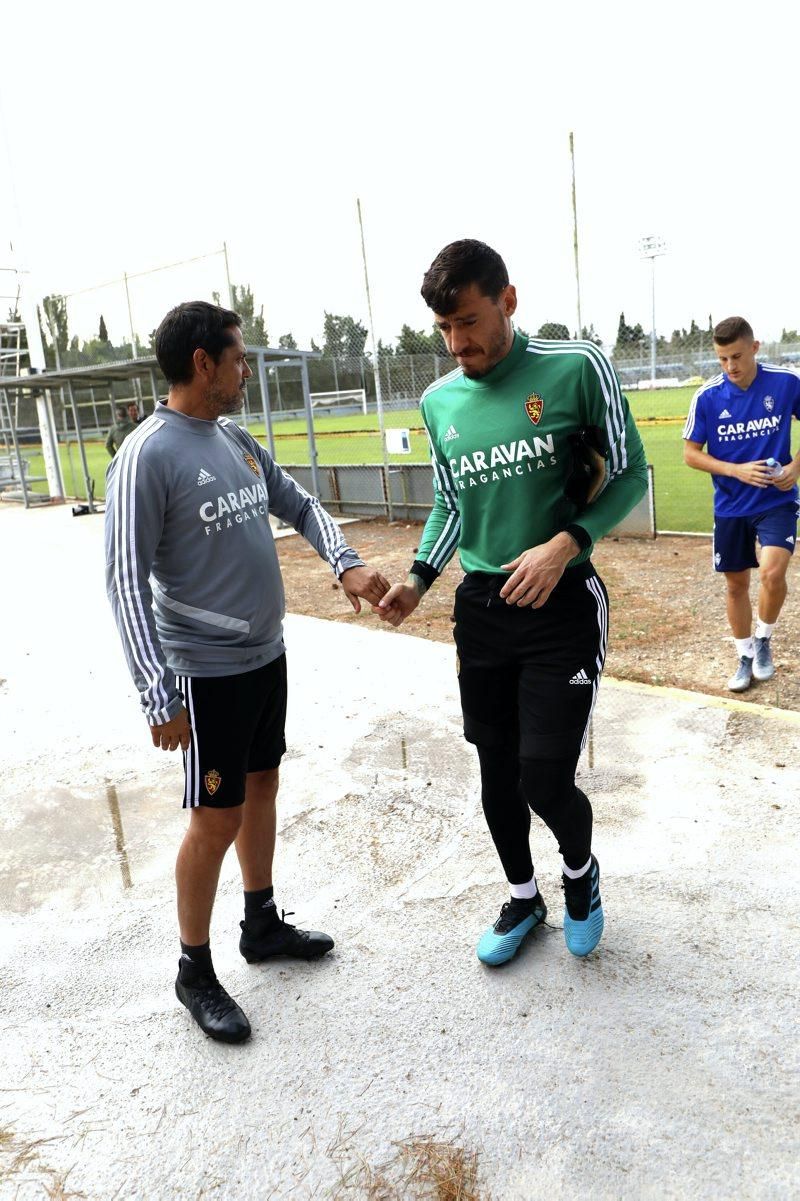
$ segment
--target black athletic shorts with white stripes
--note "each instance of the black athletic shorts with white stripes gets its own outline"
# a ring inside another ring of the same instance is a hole
[[[223,677],[177,677],[177,684],[187,710],[191,727],[191,742],[184,756],[185,778],[184,808],[203,806],[226,808],[244,803],[247,773],[277,768],[285,751],[285,724],[287,704],[286,653],[254,671]]]
[[[516,744],[520,758],[553,760],[577,756],[585,743],[605,658],[608,629],[608,598],[606,589],[590,561],[567,570],[541,609],[509,605],[498,595],[508,575],[468,573],[456,591],[454,635],[458,654],[459,682],[466,740],[489,748]]]

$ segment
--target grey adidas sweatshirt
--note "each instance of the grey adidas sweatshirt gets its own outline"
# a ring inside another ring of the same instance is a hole
[[[292,524],[330,564],[337,576],[362,562],[318,500],[297,484],[246,431],[224,418],[214,422],[192,418],[163,404],[127,438],[109,466],[106,479],[105,541],[107,590],[130,669],[149,724],[162,724],[176,715],[182,703],[176,687],[175,674],[206,677],[238,674],[264,666],[284,652],[282,621],[285,610],[283,585],[269,519],[270,512]]]

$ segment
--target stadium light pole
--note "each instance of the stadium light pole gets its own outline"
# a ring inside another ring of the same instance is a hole
[[[666,245],[663,239],[657,236],[644,236],[639,243],[641,258],[651,260],[651,287],[652,309],[651,344],[651,386],[655,387],[656,371],[656,338],[655,295],[655,259],[666,254]]]
[[[569,134],[569,142],[572,179],[572,188],[571,192],[573,220],[573,242],[576,286],[577,314],[578,327],[576,336],[579,341],[583,336],[581,308],[578,237],[575,168],[574,141],[572,130]]]

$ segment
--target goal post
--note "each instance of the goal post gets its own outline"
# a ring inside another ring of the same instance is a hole
[[[352,389],[326,392],[314,392],[310,393],[312,408],[329,408],[333,409],[357,405],[366,416],[367,410],[366,389]]]

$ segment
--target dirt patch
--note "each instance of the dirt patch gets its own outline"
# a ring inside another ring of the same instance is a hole
[[[735,667],[735,652],[725,617],[724,581],[712,570],[709,538],[658,537],[655,541],[606,539],[595,549],[594,562],[612,597],[610,636],[606,673],[616,678],[677,687],[729,697],[725,684]],[[344,622],[366,620],[355,616],[327,566],[303,539],[289,536],[277,543],[290,612]],[[795,586],[797,567],[793,561],[789,571],[789,594],[773,638],[777,675],[770,682],[755,684],[745,695],[745,699],[800,711],[800,591]],[[419,542],[422,525],[370,520],[344,526],[346,537],[368,563],[379,567],[392,582],[405,578]],[[406,633],[442,642],[451,642],[453,594],[463,574],[455,558],[411,619],[398,630],[376,621],[376,626],[388,637],[403,637]],[[750,591],[755,605],[758,581],[754,572]]]

